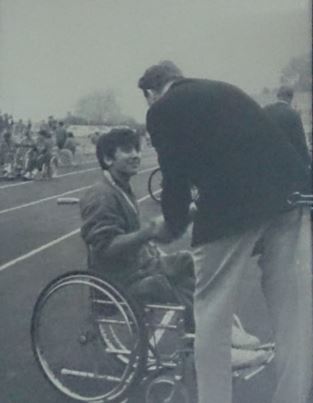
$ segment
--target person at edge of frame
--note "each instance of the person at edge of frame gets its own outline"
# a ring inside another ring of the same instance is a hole
[[[278,127],[273,124],[259,105],[239,88],[227,83],[206,79],[184,78],[180,69],[171,61],[164,61],[147,69],[137,83],[149,106],[146,118],[147,129],[157,152],[163,177],[162,210],[164,218],[163,231],[159,232],[158,242],[170,242],[183,234],[189,222],[188,210],[191,198],[190,186],[197,186],[199,193],[193,227],[192,242],[195,264],[195,278],[194,309],[196,326],[195,355],[199,403],[232,403],[231,334],[232,319],[243,278],[248,270],[254,270],[250,258],[257,242],[262,238],[263,250],[258,262],[262,273],[262,288],[269,310],[276,348],[275,359],[277,379],[272,403],[305,403],[310,391],[312,380],[312,258],[310,234],[310,208],[292,206],[287,201],[293,192],[309,193],[310,179],[306,165]]]
[[[279,126],[286,136],[286,140],[291,143],[302,158],[305,164],[311,169],[311,164],[312,160],[306,140],[306,136],[304,130],[301,118],[300,113],[292,107],[292,101],[294,97],[294,89],[290,86],[282,85],[277,92],[277,102],[266,105],[263,109],[273,122]]]

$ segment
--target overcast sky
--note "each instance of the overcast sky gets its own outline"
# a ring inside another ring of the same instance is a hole
[[[96,89],[115,88],[123,111],[143,122],[146,108],[140,92],[136,88],[138,79],[146,68],[160,60],[171,59],[189,76],[212,78],[233,83],[250,93],[257,92],[265,86],[273,87],[278,85],[281,70],[288,62],[290,58],[311,51],[310,35],[311,15],[310,0],[0,0],[0,109],[4,112],[13,113],[16,118],[42,119],[51,114],[61,117],[74,108],[77,98]]]

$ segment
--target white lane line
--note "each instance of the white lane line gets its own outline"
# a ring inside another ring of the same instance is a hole
[[[78,175],[76,174],[83,173],[97,170],[100,168],[98,167],[93,167],[95,168],[90,168],[83,170],[75,171],[59,175],[56,176],[56,178],[64,177],[74,175]]]
[[[57,176],[56,178],[68,176],[73,175],[80,173],[88,172],[89,171],[100,170],[100,168],[98,166],[94,168],[90,168],[85,170],[71,172]],[[139,171],[138,174],[145,173],[157,168],[159,166],[154,166],[156,167],[148,168],[144,170]],[[1,186],[0,188],[1,190]]]
[[[158,168],[158,166],[154,166],[154,167],[147,168],[138,172],[138,174],[149,172],[157,168]]]
[[[2,186],[0,186],[0,190],[3,189],[14,187],[25,185],[28,185],[33,183],[33,181],[28,181],[26,182],[22,182],[11,184],[6,185]]]
[[[55,177],[55,179],[62,178],[60,177],[65,177],[71,175],[76,175],[82,173],[93,171],[98,169],[100,168],[96,167],[94,168],[90,168],[82,170],[70,172],[71,173],[62,174]],[[4,185],[5,186],[0,186],[0,190],[3,189],[20,186],[34,184],[32,183],[37,183],[36,179],[35,181],[19,182],[19,183]]]
[[[90,185],[83,187],[74,189],[60,194],[55,195],[40,199],[27,203],[17,206],[5,209],[0,211],[0,215],[17,210],[28,207],[48,201],[56,198],[63,197],[67,195],[85,190],[92,187],[94,185]],[[147,172],[151,171],[157,167],[153,167],[138,172],[138,174],[146,173]]]
[[[90,168],[82,170],[75,171],[59,175],[58,175],[53,179],[56,179],[73,175],[75,175],[87,172],[98,170],[101,169],[98,167],[93,167],[95,168]],[[2,186],[0,186],[0,190],[10,188],[21,186],[28,185],[35,183],[38,183],[35,181],[29,181],[25,182],[22,182],[4,185]],[[139,172],[139,174],[142,173],[147,172],[151,170],[155,169],[159,166],[154,166],[156,167],[146,169]]]
[[[2,271],[14,265],[19,262],[27,259],[41,252],[42,251],[59,243],[66,239],[71,237],[79,233],[80,229],[77,229],[73,231],[48,243],[37,248],[23,255],[4,264],[0,266],[0,271]]]
[[[0,215],[27,207],[42,203],[57,198],[61,197],[87,189],[92,187],[94,185],[89,185],[87,186],[86,186],[68,191],[60,194],[51,196],[41,199],[31,202],[27,203],[14,207],[6,209],[0,211]]]
[[[79,233],[80,232],[80,228],[78,228],[60,237],[41,246],[35,249],[31,250],[31,251],[12,260],[0,266],[0,272],[3,271],[8,268],[14,266],[15,264],[27,259],[53,246]],[[139,204],[146,200],[150,198],[150,195],[147,195],[137,200]]]

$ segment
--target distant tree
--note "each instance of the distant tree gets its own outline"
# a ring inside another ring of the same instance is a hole
[[[110,89],[102,91],[96,91],[92,93],[86,95],[79,99],[76,105],[76,115],[81,117],[86,120],[91,124],[103,124],[113,120],[118,120],[118,118],[121,114],[121,111],[116,99],[114,92]]]
[[[308,54],[302,55],[297,57],[293,57],[286,66],[282,69],[281,76],[280,80],[281,84],[292,84],[296,90],[303,91],[311,91],[312,85],[311,56]]]
[[[89,122],[86,119],[80,116],[73,115],[72,113],[68,112],[66,117],[62,119],[67,126],[70,125],[85,125]]]

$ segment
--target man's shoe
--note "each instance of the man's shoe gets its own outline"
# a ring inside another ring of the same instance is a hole
[[[26,172],[23,176],[23,178],[22,176],[23,180],[27,181],[29,180],[33,180],[33,177],[31,173],[30,172]]]
[[[271,351],[265,350],[259,349],[261,350],[253,350],[255,351],[241,349],[231,348],[231,361],[233,370],[237,370],[254,367],[258,367],[264,364],[268,361],[271,356]]]
[[[255,336],[248,333],[241,327],[240,327],[235,324],[233,324],[232,329],[232,347],[240,349],[254,350],[258,348],[261,344],[259,339]]]

